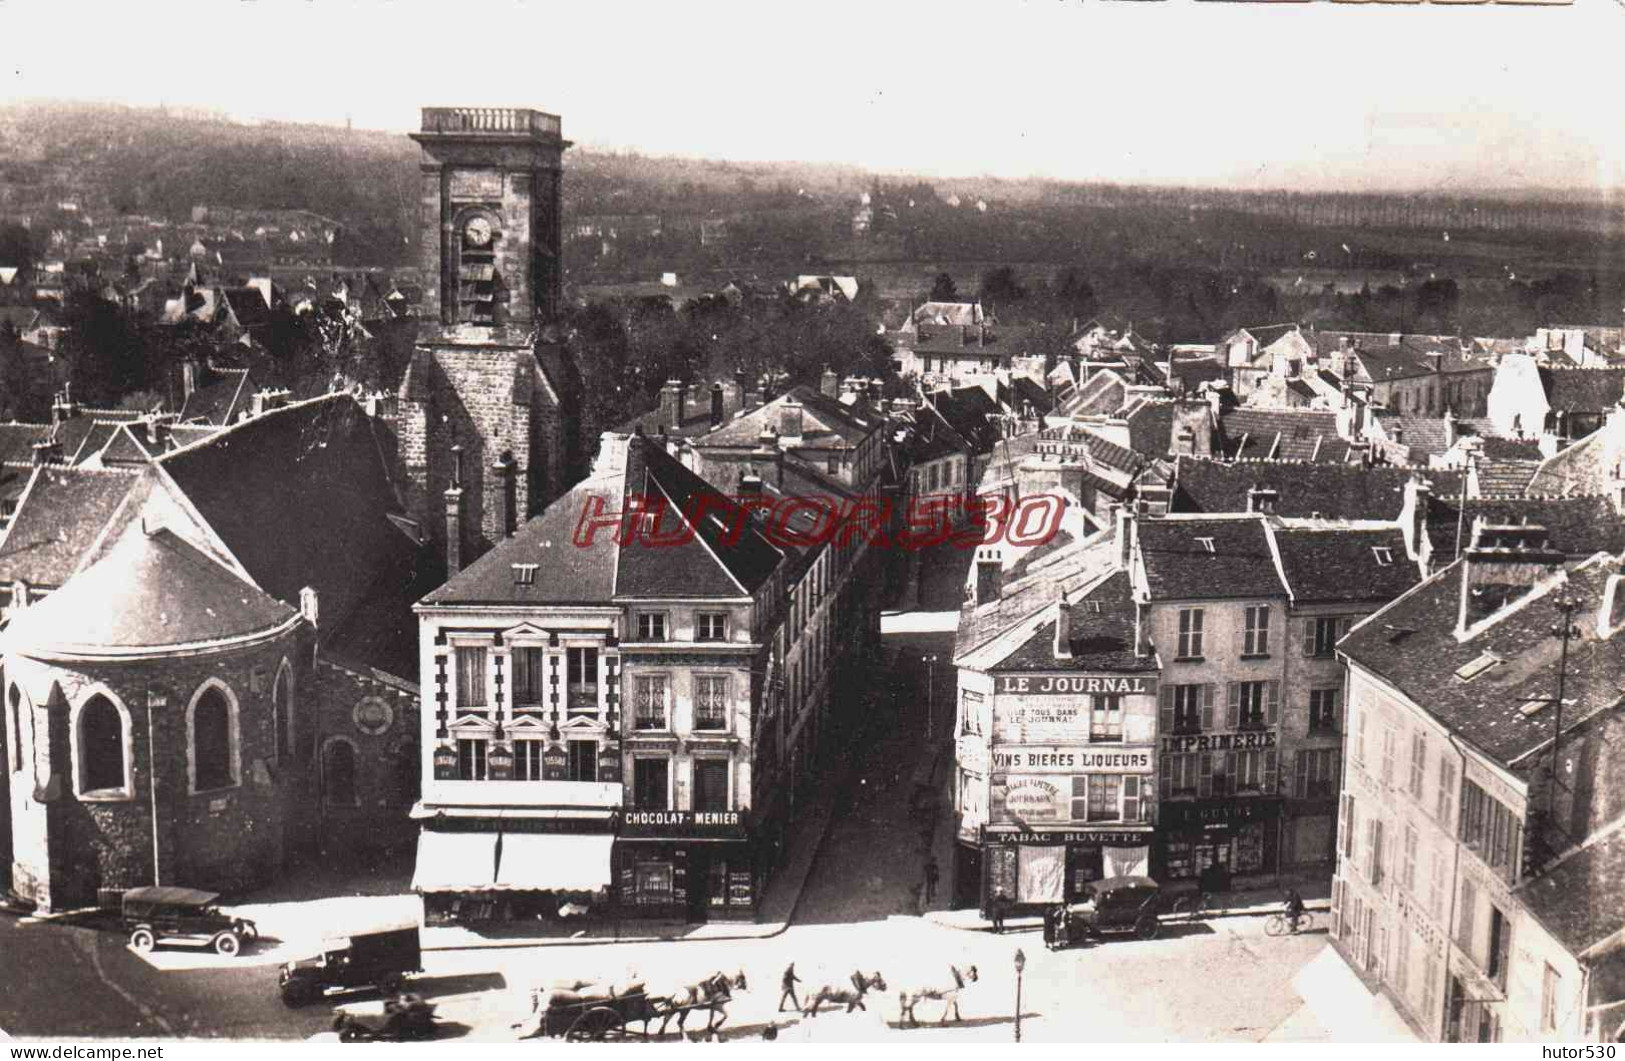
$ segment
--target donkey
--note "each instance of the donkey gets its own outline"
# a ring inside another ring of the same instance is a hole
[[[809,1000],[803,1011],[804,1016],[816,1017],[822,1004],[827,1002],[833,1005],[845,1005],[847,1014],[859,1009],[867,1010],[863,998],[870,990],[887,991],[888,987],[881,973],[877,971],[867,978],[860,970],[853,973],[849,979],[850,986],[834,985],[827,984],[810,993]]]
[[[976,966],[970,965],[962,971],[959,967],[950,965],[949,970],[954,982],[951,986],[922,988],[900,992],[899,999],[900,1010],[899,1026],[919,1025],[914,1011],[918,1002],[926,999],[942,1001],[943,1011],[939,1024],[945,1024],[951,1010],[956,1022],[963,1020],[959,1010],[959,996],[969,983],[975,983],[980,979]]]

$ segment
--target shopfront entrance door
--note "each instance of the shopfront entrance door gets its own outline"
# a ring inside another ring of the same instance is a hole
[[[710,856],[701,843],[690,848],[688,864],[687,919],[689,923],[702,923],[708,921],[711,880]]]
[[[1204,891],[1213,892],[1229,890],[1233,868],[1233,847],[1232,838],[1228,830],[1204,832],[1195,845],[1195,859],[1198,870],[1198,879]]]

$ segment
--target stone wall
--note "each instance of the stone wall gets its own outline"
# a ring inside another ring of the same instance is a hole
[[[320,708],[321,744],[327,756],[336,742],[349,744],[355,763],[353,799],[335,791],[331,782],[323,785],[321,843],[324,853],[346,852],[365,853],[410,848],[416,841],[416,825],[408,815],[419,794],[421,757],[419,752],[420,708],[415,685],[373,672],[369,668],[323,659],[317,663],[316,678]]]
[[[13,862],[13,885],[19,893],[50,909],[95,902],[97,890],[159,883],[237,892],[267,882],[304,843],[314,789],[315,704],[308,690],[308,633],[300,629],[261,645],[197,656],[122,663],[58,665],[14,657],[7,663],[7,680],[26,691],[33,746],[28,769],[13,779],[34,789],[17,802],[29,821],[16,823],[19,832],[42,837],[43,845],[18,845]],[[73,709],[99,691],[124,707],[129,782],[121,795],[77,795],[70,729]],[[189,781],[187,710],[208,680],[217,679],[236,697],[239,741],[237,784],[216,790],[192,794]],[[271,697],[282,660],[293,668],[293,753],[277,759]]]

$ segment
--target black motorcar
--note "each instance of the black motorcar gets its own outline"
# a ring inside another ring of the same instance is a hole
[[[1089,885],[1085,892],[1084,901],[1067,906],[1064,922],[1055,929],[1060,946],[1069,945],[1090,937],[1132,933],[1143,939],[1153,939],[1161,929],[1158,917],[1159,885],[1147,877],[1125,876],[1106,879]]]
[[[229,956],[238,954],[244,944],[258,938],[258,928],[252,920],[231,916],[213,905],[219,897],[217,893],[179,887],[141,887],[123,891],[121,899],[121,921],[131,946],[140,952],[150,952],[159,943],[176,943],[191,946],[211,947],[219,954]]]
[[[346,990],[374,987],[386,995],[398,994],[405,977],[422,971],[421,946],[418,927],[414,925],[354,934],[327,947],[318,955],[284,964],[279,974],[279,993],[285,1005],[295,1007],[314,1002],[332,989]]]

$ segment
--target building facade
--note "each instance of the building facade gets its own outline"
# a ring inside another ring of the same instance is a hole
[[[598,916],[699,920],[753,917],[773,858],[770,842],[758,843],[753,808],[755,744],[784,597],[783,557],[738,508],[642,435],[606,438],[592,476],[419,604],[421,665],[430,680],[436,711],[423,717],[423,797],[413,814],[422,824],[415,881],[430,922]],[[696,503],[738,528],[735,540],[693,512]]]

